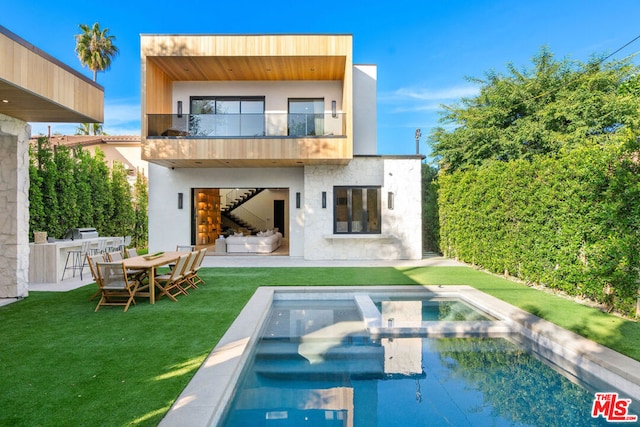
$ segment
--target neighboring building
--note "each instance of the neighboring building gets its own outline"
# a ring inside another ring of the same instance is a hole
[[[212,245],[219,234],[230,230],[279,228],[288,244],[289,255],[309,259],[418,259],[422,257],[421,226],[421,156],[380,156],[376,154],[376,66],[352,64],[352,35],[141,35],[142,107],[142,158],[149,162],[149,233],[150,251],[167,249],[186,243]],[[227,212],[236,195],[247,198],[247,202]]]
[[[115,161],[122,163],[129,172],[130,182],[135,182],[135,177],[138,172],[146,176],[148,169],[148,163],[141,159],[141,141],[139,135],[121,135],[117,136],[111,135],[53,135],[49,137],[52,146],[56,146],[63,145],[73,147],[80,145],[85,150],[94,155],[97,147],[104,152],[107,163],[110,169]],[[30,143],[33,145],[36,144],[38,138],[46,135],[32,136]]]
[[[104,91],[102,87],[19,37],[0,25],[0,264],[0,298],[20,298],[28,295],[29,261],[29,165],[28,150],[31,128],[28,122],[47,122],[90,123],[103,121]]]

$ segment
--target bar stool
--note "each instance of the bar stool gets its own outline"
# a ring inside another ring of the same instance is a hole
[[[98,241],[98,246],[96,250],[96,254],[105,254],[106,252],[106,243],[107,243],[106,239],[102,239]]]
[[[80,250],[71,250],[69,251],[66,259],[62,277],[61,280],[64,280],[64,277],[67,270],[73,270],[73,277],[75,277],[76,271],[79,270],[80,272],[80,278],[82,281],[82,276],[83,270],[86,265],[86,258],[89,253],[91,249],[89,241],[83,241]],[[68,264],[71,257],[71,265]]]
[[[113,239],[111,244],[112,245],[107,247],[106,252],[109,252],[120,251],[124,243],[124,238],[122,237],[113,237]]]

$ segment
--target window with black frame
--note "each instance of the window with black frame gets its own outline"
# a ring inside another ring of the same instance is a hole
[[[244,97],[192,96],[190,100],[189,132],[192,136],[220,136],[224,137],[253,136],[265,136],[264,97]]]
[[[381,233],[381,191],[380,187],[363,186],[352,187],[342,186],[338,186],[334,188],[334,234],[377,234]]]

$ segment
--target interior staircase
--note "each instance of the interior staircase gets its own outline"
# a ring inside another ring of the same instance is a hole
[[[233,200],[222,207],[221,214],[224,217],[228,220],[236,224],[241,228],[246,228],[252,233],[258,231],[253,225],[233,214],[233,211],[241,206],[265,190],[264,188],[255,188],[253,189],[248,189],[239,195]]]

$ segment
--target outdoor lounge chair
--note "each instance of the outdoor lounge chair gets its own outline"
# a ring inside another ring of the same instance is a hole
[[[139,286],[139,282],[134,280],[130,282],[127,277],[126,270],[122,262],[97,262],[96,265],[100,279],[101,298],[95,310],[97,312],[101,306],[112,305],[124,306],[124,312],[127,311],[131,303],[136,303],[134,298]]]

